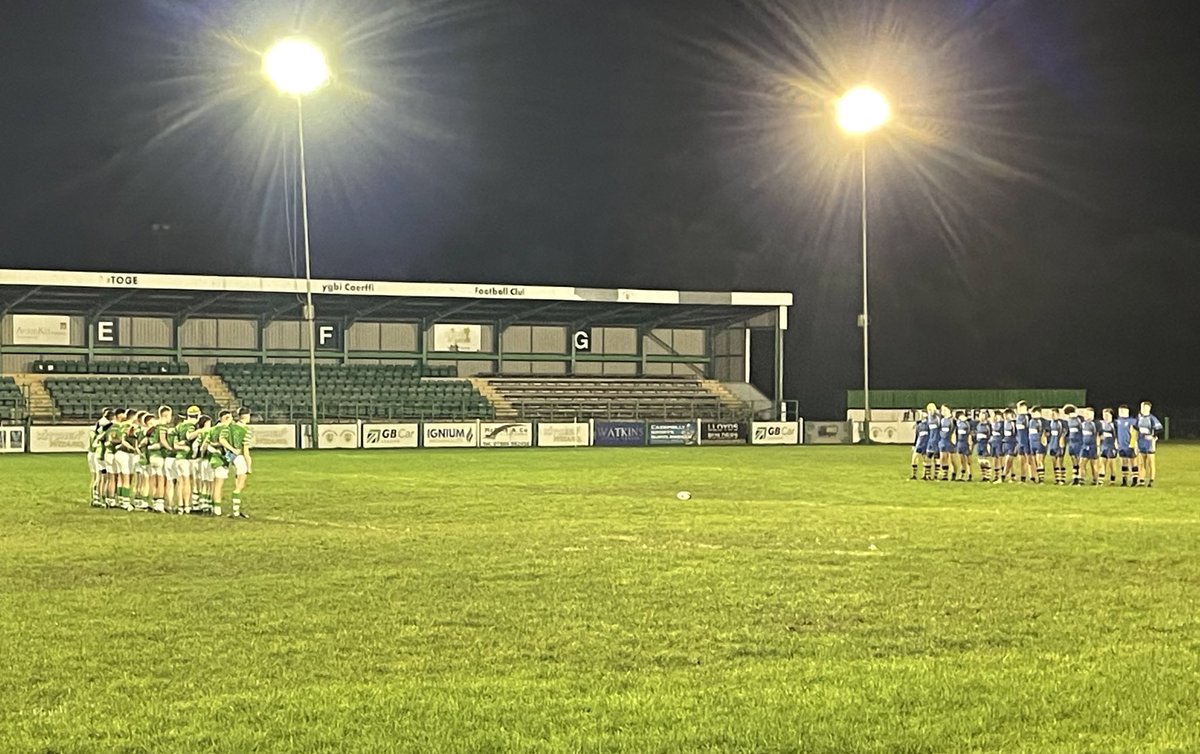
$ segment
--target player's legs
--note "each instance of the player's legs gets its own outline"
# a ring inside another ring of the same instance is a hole
[[[242,497],[247,479],[248,469],[248,464],[242,455],[236,456],[232,465],[236,474],[235,481],[235,485],[231,500],[232,508],[231,516],[235,517],[246,517],[241,508],[243,500]]]
[[[176,458],[173,466],[175,471],[176,483],[175,495],[180,511],[184,513],[190,513],[192,508],[191,497],[191,464],[190,459],[182,459]]]
[[[1156,479],[1156,457],[1153,449],[1151,448],[1140,453],[1141,460],[1143,468],[1143,477],[1147,486],[1153,486]]]
[[[222,459],[214,457],[211,462],[213,470],[213,498],[212,511],[213,515],[218,516],[222,515],[222,500],[224,483],[228,476],[228,469]]]
[[[1071,460],[1073,472],[1071,485],[1078,486],[1082,484],[1081,467],[1082,459],[1081,455],[1082,449],[1078,447],[1068,449]]]

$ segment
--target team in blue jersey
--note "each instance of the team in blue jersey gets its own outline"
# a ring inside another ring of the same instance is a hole
[[[1120,486],[1153,486],[1156,479],[1155,451],[1158,437],[1164,427],[1144,401],[1136,418],[1127,406],[1103,409],[1098,420],[1094,408],[1069,406],[1044,410],[1021,402],[1009,409],[968,411],[930,404],[917,415],[911,461],[912,479],[918,479],[918,468],[924,480],[972,481],[977,466],[980,481],[1045,483],[1047,455],[1056,485],[1116,484],[1119,470]],[[1068,482],[1068,462],[1071,472]]]

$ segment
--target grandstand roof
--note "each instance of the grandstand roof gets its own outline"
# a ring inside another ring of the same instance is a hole
[[[791,292],[713,292],[498,284],[393,282],[338,279],[312,280],[317,318],[380,321],[422,320],[439,321],[504,320],[509,323],[619,325],[660,324],[678,327],[736,324],[769,313],[783,312],[782,323],[786,328],[786,309],[794,301]],[[292,319],[300,316],[306,281],[293,278],[216,276],[0,269],[0,313],[43,313],[86,315]]]

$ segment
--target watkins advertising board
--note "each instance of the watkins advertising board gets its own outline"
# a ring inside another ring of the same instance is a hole
[[[12,323],[12,345],[44,345],[67,346],[71,344],[70,335],[70,316],[48,315],[14,314],[11,319]]]
[[[367,423],[362,425],[362,448],[415,448],[419,446],[421,433],[419,423]]]
[[[30,452],[38,453],[57,452],[86,452],[89,435],[91,429],[91,425],[60,425],[58,426],[31,426],[29,434],[29,446]]]
[[[794,445],[800,443],[800,422],[752,422],[750,438],[752,444],[761,445]]]
[[[594,420],[593,425],[593,444],[597,446],[644,446],[646,442],[646,424],[642,421],[624,421]]]
[[[537,443],[539,447],[577,447],[589,445],[591,440],[590,424],[585,422],[577,423],[537,423]]]
[[[479,447],[531,447],[533,443],[533,424],[527,423],[481,422],[479,426]]]
[[[746,444],[748,435],[747,426],[744,422],[729,422],[702,420],[700,424],[699,445],[723,445]]]
[[[422,432],[423,445],[427,448],[451,448],[478,447],[478,422],[440,422],[438,423],[427,423],[423,425]]]
[[[673,422],[653,421],[648,424],[648,445],[695,445],[697,440],[697,431],[696,422]]]
[[[296,425],[292,424],[253,424],[251,428],[252,435],[251,442],[253,448],[280,448],[293,449],[297,447]]]

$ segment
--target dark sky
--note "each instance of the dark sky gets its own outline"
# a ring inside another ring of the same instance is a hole
[[[16,0],[4,4],[0,35],[0,267],[288,275],[296,268],[287,230],[294,174],[290,103],[274,95],[256,75],[257,54],[272,38],[298,27],[329,47],[338,81],[306,104],[315,275],[365,278],[794,291],[797,301],[787,342],[789,390],[809,416],[835,416],[860,377],[857,145],[833,131],[828,103],[835,93],[865,80],[893,97],[897,120],[868,144],[874,387],[1088,387],[1098,401],[1149,398],[1177,410],[1190,404],[1200,357],[1200,211],[1200,73],[1195,4],[1101,0],[911,0],[887,2],[748,0],[502,0],[310,3],[256,0]]]

